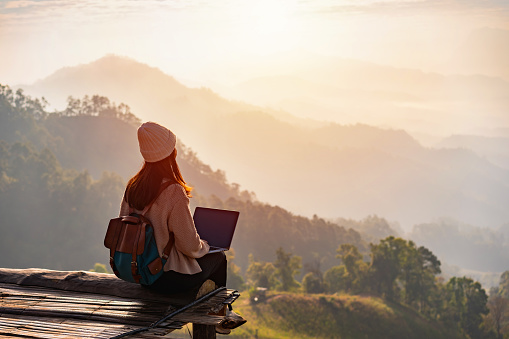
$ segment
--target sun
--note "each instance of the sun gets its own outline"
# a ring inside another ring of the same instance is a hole
[[[285,32],[290,20],[291,12],[291,8],[285,5],[285,2],[280,2],[268,0],[254,1],[251,6],[249,15],[253,18],[256,23],[256,26],[259,33],[266,36],[272,34],[277,34],[283,32]]]
[[[297,3],[293,0],[283,0],[279,1],[269,0],[258,0],[244,3],[241,7],[237,8],[237,12],[239,16],[239,34],[241,34],[245,44],[249,44],[251,48],[263,54],[274,52],[283,49],[291,48],[295,41],[297,24],[296,10]]]

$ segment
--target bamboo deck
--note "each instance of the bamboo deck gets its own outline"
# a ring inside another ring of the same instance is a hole
[[[111,275],[86,272],[67,272],[31,269],[27,270],[0,269],[0,338],[14,337],[27,338],[110,338],[132,330],[146,327],[193,300],[188,296],[164,296],[153,293],[137,285],[124,282]],[[128,338],[159,338],[189,323],[204,325],[214,325],[219,323],[224,317],[208,315],[211,310],[218,310],[234,294],[234,290],[223,290],[168,320],[154,329],[129,336]]]

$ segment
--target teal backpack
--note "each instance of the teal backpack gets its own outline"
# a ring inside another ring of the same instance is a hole
[[[168,258],[170,251],[174,244],[174,235],[170,232],[170,237],[161,257],[159,254],[154,236],[154,232],[152,224],[145,216],[145,215],[159,195],[169,186],[171,182],[165,182],[160,188],[156,196],[144,209],[140,214],[134,213],[131,207],[129,216],[122,216],[110,220],[104,241],[104,246],[110,250],[110,266],[117,277],[126,281],[137,283],[144,285],[150,285],[156,281],[163,273],[163,268]]]

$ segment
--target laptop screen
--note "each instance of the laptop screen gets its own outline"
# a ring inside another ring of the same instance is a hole
[[[201,238],[207,241],[212,246],[229,249],[231,244],[239,215],[239,211],[233,211],[200,207],[196,207],[193,218],[197,231]]]

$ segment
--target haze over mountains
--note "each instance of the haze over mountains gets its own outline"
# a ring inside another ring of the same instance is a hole
[[[115,101],[127,103],[142,120],[154,120],[168,126],[192,148],[206,164],[225,170],[229,179],[256,193],[260,200],[279,205],[301,215],[336,218],[343,217],[360,219],[373,213],[398,222],[407,230],[415,224],[446,216],[475,225],[496,227],[508,221],[509,213],[503,204],[509,197],[509,170],[468,149],[449,149],[425,148],[401,127],[421,128],[421,132],[444,132],[455,126],[461,131],[509,126],[505,112],[509,84],[503,79],[484,76],[450,76],[398,69],[355,61],[330,58],[321,62],[309,62],[309,68],[301,68],[299,73],[249,81],[238,87],[250,102],[282,98],[286,93],[302,101],[302,105],[290,98],[288,110],[280,111],[226,99],[206,88],[188,88],[159,70],[126,58],[108,56],[89,64],[63,69],[25,89],[29,94],[46,97],[50,102],[63,102],[68,95],[79,97],[96,94],[104,95]],[[335,113],[349,123],[365,119],[376,125],[376,114],[385,125],[395,123],[397,130],[366,125],[329,123],[299,119],[291,114],[324,119],[318,112]],[[291,105],[300,109],[294,112]]]
[[[495,123],[505,126],[508,122],[505,112],[507,96],[509,92],[509,82],[500,78],[478,75],[445,75],[409,69],[401,69],[364,62],[337,58],[314,57],[315,63],[278,76],[257,77],[237,85],[229,90],[224,88],[220,93],[245,101],[282,109],[302,117],[311,117],[350,124],[357,122],[430,134],[446,135],[452,133],[466,133],[479,132],[481,128],[493,128]]]
[[[433,66],[429,66],[424,70],[398,66],[394,67],[363,61],[296,51],[263,57],[238,67],[229,64],[219,65],[208,73],[221,74],[215,78],[228,79],[227,86],[212,83],[208,85],[223,96],[277,109],[282,109],[301,117],[333,121],[344,124],[360,123],[407,130],[429,144],[436,139],[424,139],[424,135],[446,136],[450,134],[485,134],[487,129],[507,125],[506,112],[509,75],[509,60],[505,57],[509,48],[509,30],[483,28],[475,30],[463,41],[455,41],[450,56]]]
[[[478,73],[497,77],[501,77],[507,80],[509,79],[509,61],[507,57],[509,53],[509,30],[489,28],[485,27],[480,29],[474,30],[464,42],[459,45],[447,63],[443,65],[442,70],[451,72],[467,74]]]

